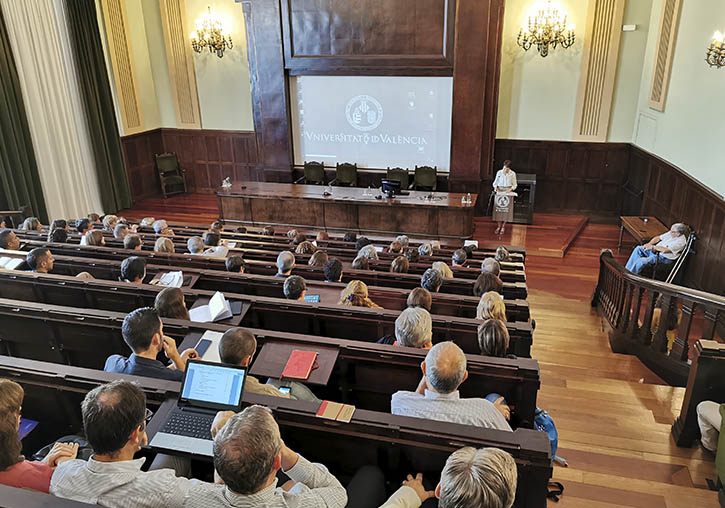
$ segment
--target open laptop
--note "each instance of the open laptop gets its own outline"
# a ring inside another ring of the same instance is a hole
[[[247,367],[205,362],[198,360],[188,360],[177,406],[169,413],[166,420],[151,441],[150,446],[175,451],[211,457],[213,453],[211,433],[211,425],[217,412],[229,410],[237,412],[241,410],[243,389],[247,374]]]

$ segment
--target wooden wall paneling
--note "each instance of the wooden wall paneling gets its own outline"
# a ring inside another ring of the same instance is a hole
[[[252,95],[253,113],[257,152],[256,160],[263,172],[263,180],[272,181],[292,181],[292,167],[291,134],[288,95],[289,93],[285,73],[280,18],[280,9],[279,0],[246,0],[242,2],[245,20]]]
[[[122,137],[122,149],[133,201],[154,195],[158,195],[161,193],[160,185],[154,168],[153,155],[164,151],[160,130],[156,130]]]
[[[586,38],[584,44],[581,72],[577,97],[577,104],[575,112],[574,139],[584,141],[606,141],[607,137],[616,76],[622,23],[626,0],[593,0],[589,5],[587,17]]]
[[[354,2],[346,0],[280,0],[285,66],[292,75],[315,73],[322,74],[451,75],[453,71],[453,47],[456,0],[361,0]]]
[[[130,39],[129,24],[125,0],[102,0],[101,4],[116,91],[119,104],[124,135],[130,135],[142,131],[144,127],[144,119],[141,104],[139,87]]]
[[[194,65],[193,50],[189,42],[187,22],[186,0],[159,0],[168,66],[178,128],[201,129],[201,118]]]
[[[682,4],[682,0],[664,0],[657,41],[655,58],[652,73],[651,85],[648,102],[650,108],[664,112],[675,48]]]

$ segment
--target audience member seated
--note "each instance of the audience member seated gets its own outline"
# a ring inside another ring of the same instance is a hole
[[[396,240],[392,242],[388,248],[388,252],[390,253],[397,254],[402,254],[403,250],[403,246],[402,246],[401,242],[400,242]]]
[[[413,248],[409,248],[405,253],[406,258],[408,259],[409,263],[415,263],[419,262],[420,258],[420,255],[417,249]]]
[[[48,235],[47,241],[54,243],[66,243],[68,239],[68,233],[65,229],[59,228],[51,229]]]
[[[274,236],[275,232],[274,233],[274,228],[271,226],[265,226],[262,231],[262,235],[267,236]]]
[[[204,244],[203,239],[197,236],[193,236],[195,237],[190,237],[187,241],[187,247],[189,254],[194,255],[202,255],[204,250]]]
[[[123,260],[121,264],[121,272],[120,281],[135,284],[142,284],[146,275],[146,262],[142,257],[133,256]]]
[[[689,228],[683,223],[675,223],[667,233],[653,237],[649,242],[643,246],[637,246],[632,253],[626,265],[626,269],[635,274],[640,274],[645,266],[657,264],[668,265],[673,264],[681,254],[686,245],[689,232]]]
[[[499,277],[489,272],[482,272],[477,278],[473,286],[473,296],[480,297],[486,292],[493,291],[500,293],[503,291],[503,283]]]
[[[133,353],[127,358],[120,355],[111,355],[107,360],[104,367],[104,371],[164,379],[182,381],[187,360],[197,358],[197,352],[191,348],[179,354],[175,341],[163,334],[163,325],[156,309],[149,307],[143,307],[135,310],[126,316],[122,325],[122,334],[124,340]],[[162,350],[172,363],[168,368],[156,358]]]
[[[495,259],[499,262],[505,262],[510,260],[510,255],[508,250],[503,246],[498,246],[495,253]]]
[[[27,217],[23,222],[18,229],[28,231],[35,231],[42,232],[43,228],[38,218],[34,217]]]
[[[154,252],[161,253],[175,253],[174,247],[174,243],[169,237],[165,236],[161,236],[157,238],[154,247]]]
[[[281,277],[286,277],[290,275],[292,270],[295,266],[295,258],[293,253],[289,251],[283,251],[278,255],[276,263],[278,268],[278,273],[274,276]]]
[[[316,242],[325,242],[329,240],[329,234],[325,231],[321,231],[317,233],[316,238]]]
[[[510,338],[508,330],[504,322],[498,319],[486,319],[478,328],[478,340],[480,349],[482,355],[486,356],[501,357],[499,358],[507,357],[507,351],[509,346]]]
[[[65,219],[54,219],[51,223],[49,227],[49,231],[52,231],[56,229],[62,229],[69,233],[70,233],[70,227]]]
[[[409,237],[406,235],[399,235],[396,237],[396,241],[400,243],[402,247],[403,251],[409,247]]]
[[[390,272],[395,273],[408,273],[409,269],[409,262],[405,256],[400,255],[395,258],[391,263]]]
[[[407,298],[407,307],[412,308],[419,307],[424,309],[430,312],[432,307],[432,297],[431,293],[427,290],[423,288],[414,288],[410,293]]]
[[[351,266],[353,270],[369,270],[369,262],[368,258],[359,255],[352,260]]]
[[[325,280],[328,282],[342,282],[343,268],[342,262],[336,258],[331,258],[324,264],[323,271],[325,275]]]
[[[437,261],[432,264],[432,269],[439,271],[444,278],[453,278],[454,274],[450,267],[444,262],[440,261]]]
[[[104,230],[109,231],[114,231],[114,229],[118,222],[118,217],[115,215],[105,215],[102,221],[103,227]]]
[[[283,291],[285,298],[292,300],[304,301],[304,297],[306,293],[306,282],[301,276],[295,275],[291,275],[285,279],[283,286]]]
[[[93,230],[93,225],[89,219],[85,218],[80,220],[76,224],[76,229],[81,236],[80,245],[87,245],[86,235],[89,231]]]
[[[421,278],[421,287],[427,290],[432,293],[437,293],[440,289],[443,283],[443,276],[439,271],[432,268],[428,268],[424,273]]]
[[[223,232],[224,228],[224,224],[220,221],[216,221],[212,222],[208,230],[219,233]]]
[[[247,233],[247,228],[242,226],[236,227],[234,232],[237,233],[243,234]]]
[[[329,257],[325,251],[321,250],[316,250],[309,259],[308,264],[310,266],[324,267],[328,261]]]
[[[432,346],[432,321],[431,316],[428,311],[421,307],[405,308],[395,321],[395,336],[397,344],[401,346],[412,347],[422,349],[430,349]]]
[[[168,287],[163,289],[155,296],[154,306],[160,318],[168,318],[190,320],[189,313],[186,305],[183,291],[175,287]]]
[[[153,227],[153,223],[157,220],[153,217],[143,217],[139,224],[142,227]]]
[[[468,257],[466,251],[463,249],[458,249],[453,252],[452,258],[452,263],[453,267],[463,267],[466,262]]]
[[[95,279],[95,277],[93,275],[86,271],[85,271],[78,273],[75,277],[80,279],[84,279],[88,280]]]
[[[506,309],[505,304],[500,294],[494,291],[490,291],[483,294],[481,297],[477,307],[476,319],[497,319],[506,322]]]
[[[357,237],[356,233],[352,232],[349,232],[344,234],[343,241],[346,242],[350,243],[354,243],[357,241]]]
[[[294,240],[295,237],[299,234],[297,230],[295,229],[291,229],[287,231],[286,236],[287,236],[289,240]]]
[[[293,245],[297,246],[306,241],[306,237],[304,234],[298,233],[292,238],[292,245]]]
[[[26,256],[26,262],[31,271],[37,273],[48,273],[53,269],[54,259],[50,250],[44,247],[39,247],[31,250]]]
[[[26,461],[22,454],[22,444],[18,435],[21,417],[21,409],[24,396],[24,390],[20,385],[10,380],[0,379],[0,444],[0,484],[48,493],[51,479],[56,466],[62,462],[75,459],[78,448],[78,444],[68,443],[55,443],[49,454],[41,461]]]
[[[142,250],[143,242],[139,234],[128,234],[124,239],[124,248],[130,250]]]
[[[12,230],[8,229],[4,229],[0,231],[0,249],[5,250],[18,250],[20,247],[20,241],[16,234]]]
[[[351,280],[341,292],[339,303],[341,305],[374,308],[383,308],[376,304],[369,298],[367,285],[363,282],[358,280]]]
[[[369,260],[378,260],[379,258],[377,251],[373,244],[368,244],[359,249],[358,253],[358,257],[366,258]]]
[[[464,424],[509,431],[511,430],[507,421],[510,416],[510,410],[503,402],[503,396],[493,403],[484,398],[460,398],[458,388],[467,378],[466,357],[460,348],[453,342],[441,342],[432,347],[421,364],[423,377],[415,392],[399,391],[393,394],[391,401],[391,409],[393,414]]]
[[[243,256],[239,255],[235,255],[227,258],[225,264],[227,272],[238,273],[245,273],[245,264]]]
[[[154,221],[152,226],[154,231],[157,235],[166,236],[174,236],[173,230],[168,227],[167,221],[163,220]]]
[[[50,493],[59,497],[115,508],[133,507],[144,508],[181,508],[190,488],[195,482],[176,476],[171,468],[143,472],[144,458],[134,460],[134,456],[148,441],[146,433],[146,398],[144,392],[132,382],[118,380],[111,383],[99,386],[88,392],[81,405],[83,429],[94,454],[86,461],[76,459],[62,463],[56,470],[51,480]]]
[[[100,217],[99,214],[95,213],[89,213],[87,217],[92,223],[96,223],[100,221]]]
[[[113,234],[115,239],[119,240],[123,240],[128,235],[130,231],[129,227],[125,224],[119,223],[114,227]]]
[[[421,473],[414,478],[410,473],[400,488],[379,508],[418,508],[430,498],[438,498],[437,505],[446,508],[511,508],[515,499],[518,477],[516,462],[510,454],[497,448],[487,448],[475,449],[471,447],[464,447],[452,453],[447,460],[442,472],[440,481],[434,491],[426,491]],[[379,486],[368,487],[368,491],[375,492],[384,488],[385,482],[381,472]]]
[[[87,232],[85,236],[86,240],[86,245],[91,246],[105,246],[105,241],[103,233],[100,229]]]
[[[298,244],[295,250],[295,254],[310,254],[314,253],[316,249],[314,245],[310,241],[304,240]]]
[[[356,250],[359,251],[364,247],[368,245],[371,245],[372,243],[367,237],[361,236],[363,237],[359,237],[356,241]]]
[[[462,248],[466,254],[467,258],[468,259],[472,258],[474,250],[474,247],[471,245],[464,245]]]
[[[287,447],[281,437],[279,429],[270,409],[255,405],[246,408],[240,413],[223,412],[218,414],[212,429],[214,440],[214,469],[222,481],[217,484],[196,484],[189,489],[185,506],[270,508],[297,507],[344,508],[347,503],[346,490],[334,476],[321,464],[313,464]],[[277,486],[277,473],[280,469],[296,484],[287,492]]]
[[[491,273],[497,276],[500,276],[500,271],[501,271],[499,262],[494,259],[489,257],[490,258],[485,258],[482,262],[481,269],[482,273]]]
[[[209,231],[204,234],[203,240],[204,244],[207,248],[204,252],[205,256],[225,258],[229,255],[229,248],[222,243],[220,233],[213,232]]]
[[[720,413],[720,404],[712,401],[701,401],[697,407],[697,416],[701,437],[700,441],[703,448],[713,453],[717,453],[717,447],[719,438],[719,434],[722,424],[722,419]]]
[[[431,244],[429,243],[423,243],[425,244],[421,244],[418,248],[418,253],[420,257],[429,256],[433,255],[433,248]]]

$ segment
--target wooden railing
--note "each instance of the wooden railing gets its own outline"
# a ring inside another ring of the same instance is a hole
[[[725,298],[717,295],[641,277],[630,272],[614,260],[610,251],[601,253],[599,279],[592,301],[611,328],[609,332],[610,344],[613,352],[634,354],[652,371],[672,386],[686,386],[691,362],[690,341],[697,339],[716,339],[715,332],[718,319],[725,317]]]

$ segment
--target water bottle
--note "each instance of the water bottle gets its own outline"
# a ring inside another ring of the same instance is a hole
[[[469,206],[472,202],[472,200],[470,192],[468,194],[467,192],[466,201]]]

